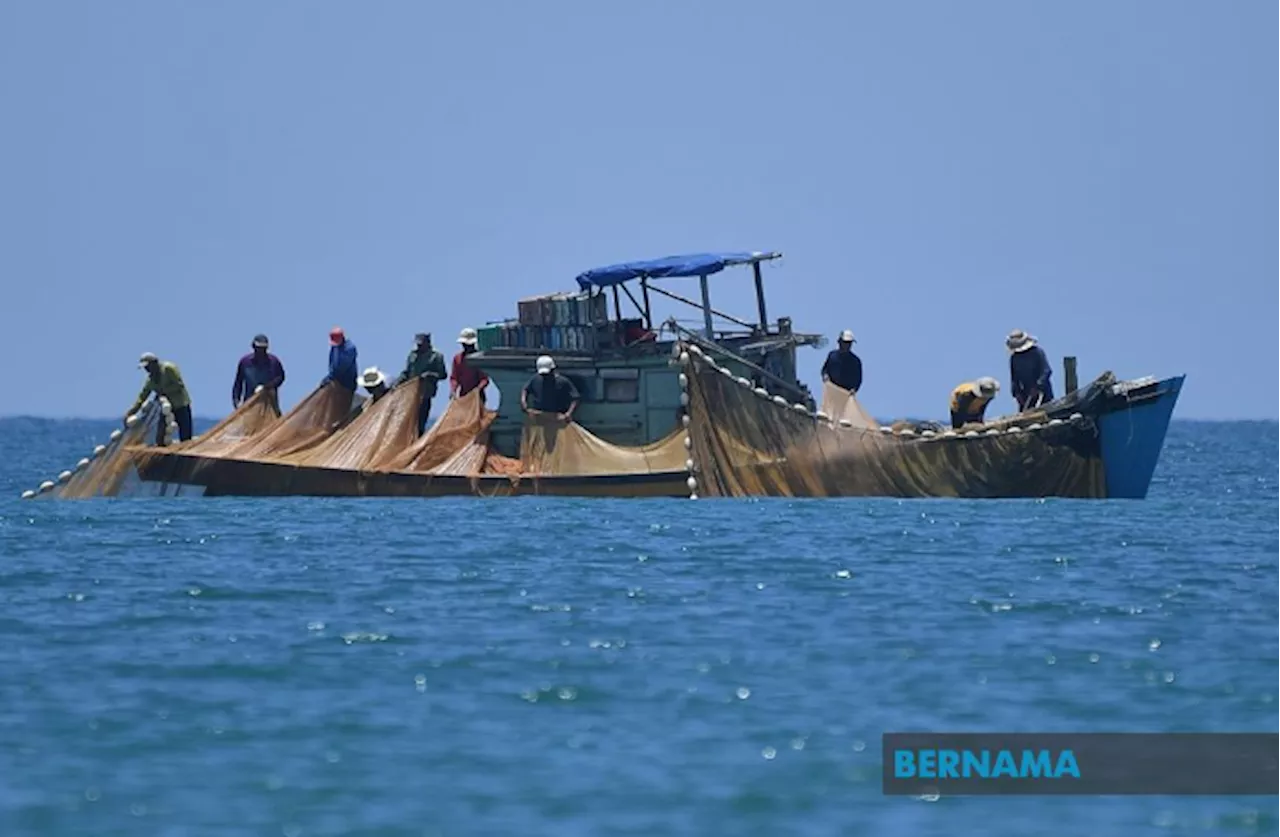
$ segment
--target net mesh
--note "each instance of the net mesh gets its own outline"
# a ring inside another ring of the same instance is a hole
[[[132,458],[129,451],[131,447],[154,439],[162,412],[157,401],[152,398],[136,415],[138,419],[134,426],[122,428],[119,436],[109,441],[93,454],[88,465],[75,471],[72,477],[64,483],[59,484],[44,496],[66,499],[79,499],[116,496],[129,480],[137,477]]]
[[[611,444],[590,433],[577,423],[565,423],[553,414],[538,414],[527,417],[522,435],[520,461],[522,474],[552,476],[587,476],[609,474],[646,474],[685,470],[686,451],[683,445],[683,431],[674,432],[656,443],[639,447],[626,447]]]
[[[1047,417],[1026,415],[955,433],[946,429],[918,431],[904,421],[891,433],[868,415],[851,393],[826,384],[820,415],[784,402],[732,375],[699,353],[689,353],[686,368],[690,418],[689,431],[699,493],[705,496],[762,496],[826,497],[835,496],[951,497],[1104,496],[1104,479],[1096,426],[1083,416],[1041,424]]]

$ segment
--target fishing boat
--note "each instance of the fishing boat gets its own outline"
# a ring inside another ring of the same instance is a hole
[[[797,376],[797,350],[826,345],[824,337],[794,331],[790,318],[768,319],[762,267],[781,258],[776,251],[685,255],[595,268],[576,276],[577,290],[518,300],[517,316],[478,328],[478,349],[466,361],[484,371],[502,396],[496,409],[487,409],[479,391],[455,400],[421,439],[414,423],[421,382],[410,381],[371,405],[331,382],[282,415],[270,392],[260,392],[208,432],[186,443],[144,444],[171,416],[163,401],[152,401],[103,447],[27,495],[55,497],[164,495],[243,496],[511,496],[520,494],[623,497],[854,496],[1003,498],[1018,497],[1143,498],[1148,490],[1184,377],[1119,380],[1108,371],[1082,388],[1074,385],[1074,359],[1068,359],[1068,393],[1036,410],[955,430],[931,422],[899,421],[882,424],[869,416],[851,393],[825,383],[819,402]],[[549,355],[582,396],[572,423],[523,413],[518,396],[540,355]],[[732,267],[751,271],[757,310],[753,319],[731,315],[712,307],[711,279]],[[653,317],[653,297],[667,298],[698,311],[698,328]],[[675,292],[673,280],[697,279],[697,300]]]

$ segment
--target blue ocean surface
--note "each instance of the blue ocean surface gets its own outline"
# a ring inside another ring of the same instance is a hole
[[[887,797],[881,794],[881,734],[904,731],[1278,731],[1277,423],[1174,423],[1147,501],[647,500],[504,499],[446,500],[193,499],[21,501],[18,494],[68,467],[111,431],[110,422],[0,420],[0,835],[684,835],[1276,835],[1277,797]]]

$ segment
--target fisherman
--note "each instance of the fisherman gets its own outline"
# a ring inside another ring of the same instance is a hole
[[[244,356],[239,360],[233,386],[233,408],[237,408],[261,388],[276,390],[282,385],[285,379],[285,371],[278,357],[268,352],[269,342],[266,335],[258,334],[253,339],[251,353]]]
[[[416,377],[423,380],[422,398],[418,412],[418,435],[421,436],[425,430],[429,417],[433,398],[437,393],[439,382],[447,377],[442,353],[433,348],[430,333],[420,333],[415,335],[415,345],[408,355],[405,368],[396,381],[397,386]]]
[[[830,352],[821,370],[822,379],[855,394],[860,390],[863,380],[862,363],[859,357],[851,351],[852,344],[856,341],[851,330],[844,330],[839,336],[837,344],[838,348]]]
[[[360,384],[369,393],[369,402],[363,406],[368,406],[375,403],[388,393],[390,389],[387,385],[385,375],[376,367],[369,367],[363,371],[360,377]]]
[[[333,380],[344,388],[354,393],[357,385],[357,347],[353,342],[347,339],[342,327],[335,327],[330,331],[329,373],[321,382],[321,387]]]
[[[1006,345],[1010,353],[1011,390],[1020,412],[1026,412],[1054,400],[1051,382],[1052,369],[1047,356],[1034,337],[1019,329],[1011,332],[1006,339]]]
[[[476,330],[472,328],[463,328],[457,341],[463,348],[452,358],[452,369],[450,379],[450,398],[459,398],[465,396],[475,389],[480,389],[480,402],[483,403],[485,398],[485,389],[489,382],[488,376],[481,370],[466,364],[466,357],[476,352],[477,338]]]
[[[192,423],[191,400],[177,365],[169,361],[160,361],[154,353],[146,352],[140,356],[139,367],[146,370],[148,376],[135,402],[125,415],[126,426],[129,417],[136,413],[151,393],[167,399],[171,407],[173,420],[177,425],[180,442],[192,439]],[[156,446],[164,444],[167,423],[163,420],[158,423],[156,438]]]
[[[580,395],[572,381],[556,372],[556,364],[552,357],[544,355],[536,359],[536,373],[523,388],[521,394],[521,407],[527,414],[542,413],[555,413],[564,422],[570,422],[580,400]]]
[[[952,428],[958,429],[969,423],[983,424],[986,408],[999,390],[999,383],[992,377],[983,377],[974,381],[963,383],[952,391],[950,403],[951,423]]]

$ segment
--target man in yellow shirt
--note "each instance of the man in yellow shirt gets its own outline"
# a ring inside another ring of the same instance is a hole
[[[999,383],[989,376],[959,385],[953,390],[950,403],[951,421],[953,429],[958,429],[969,423],[983,423],[986,408],[999,390]]]
[[[145,369],[148,376],[133,406],[126,412],[125,419],[137,412],[152,393],[169,400],[174,421],[178,426],[179,441],[188,441],[192,436],[192,422],[191,401],[177,365],[168,361],[160,361],[154,353],[148,352],[141,354],[139,367]],[[157,428],[156,444],[161,445],[164,441],[166,422],[161,419]]]

